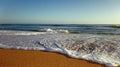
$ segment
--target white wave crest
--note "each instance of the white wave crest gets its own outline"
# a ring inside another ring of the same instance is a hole
[[[58,30],[58,32],[63,33],[69,33],[69,31],[67,30]]]
[[[36,32],[24,31],[14,31],[8,30],[10,31],[6,30],[2,31],[4,30],[0,30],[0,35],[35,35],[46,34],[48,32]]]
[[[46,28],[48,29],[41,29],[40,32],[47,32],[60,33],[69,33],[69,31],[67,30],[61,30],[63,29],[58,30],[54,30],[50,28]]]

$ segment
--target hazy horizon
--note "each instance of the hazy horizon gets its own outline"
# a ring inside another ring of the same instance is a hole
[[[120,0],[0,0],[0,24],[119,24],[120,22]]]

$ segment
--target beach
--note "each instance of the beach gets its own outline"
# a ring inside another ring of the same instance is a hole
[[[79,59],[75,59],[68,57],[65,55],[57,53],[51,52],[47,52],[36,50],[38,51],[28,50],[16,50],[12,49],[14,50],[8,49],[0,49],[0,67],[104,67],[104,65],[102,65],[95,63]]]
[[[0,50],[4,53],[0,53],[3,56],[3,60],[1,56],[1,62],[2,64],[11,65],[17,65],[22,64],[24,65],[29,64],[27,65],[32,64],[29,66],[36,65],[36,62],[34,65],[34,61],[37,62],[37,65],[44,64],[43,66],[46,65],[50,66],[51,65],[64,65],[60,63],[65,63],[65,65],[70,65],[71,67],[75,67],[69,64],[76,63],[72,65],[78,66],[82,64],[83,65],[86,65],[90,61],[97,63],[102,64],[105,66],[111,67],[114,66],[119,66],[120,64],[120,48],[119,44],[120,40],[120,36],[118,35],[112,35],[114,36],[109,35],[85,34],[74,34],[62,33],[44,32],[37,32],[17,31],[0,31],[0,48],[7,49],[15,49],[13,50]],[[84,63],[82,63],[79,59],[82,59],[88,61]],[[43,63],[43,61],[44,60],[41,61],[42,56],[43,58],[44,56],[46,57],[44,61],[46,64]],[[76,58],[76,60],[75,59],[70,60],[68,59],[64,59],[65,57],[70,58]],[[12,62],[9,64],[5,63],[3,62],[7,61]],[[60,58],[60,62],[56,63]],[[14,64],[14,62],[16,62],[19,64]],[[59,58],[55,59],[57,55],[58,57]],[[17,61],[19,60],[19,57],[21,62]],[[32,58],[35,59],[32,61],[31,57]],[[50,56],[51,60],[47,60],[49,59]],[[9,60],[5,58],[10,58]],[[56,53],[51,53],[51,52],[55,52]],[[40,61],[42,62],[42,63],[40,63]],[[40,52],[43,51],[45,52]],[[73,61],[74,60],[75,60],[75,62]],[[19,66],[22,67],[24,66]],[[32,66],[35,67],[37,66]],[[31,60],[29,60],[30,58]],[[80,66],[82,67],[84,66]],[[94,67],[93,65],[92,67]],[[18,50],[15,50],[16,49]],[[10,55],[12,56],[9,56]],[[62,57],[59,57],[60,56]],[[14,60],[15,59],[17,60]]]

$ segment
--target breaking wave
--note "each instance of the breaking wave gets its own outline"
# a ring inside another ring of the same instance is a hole
[[[50,28],[45,29],[47,28],[43,29],[40,29],[39,32],[47,32],[60,33],[70,33],[69,30],[61,30],[63,29],[58,30],[54,30]]]
[[[63,29],[58,30],[54,30],[50,28],[46,28],[48,29],[43,29],[31,31],[22,31],[8,30],[0,30],[0,35],[37,35],[51,33],[55,33],[53,34],[62,33],[68,34],[71,33],[67,30],[61,30]]]

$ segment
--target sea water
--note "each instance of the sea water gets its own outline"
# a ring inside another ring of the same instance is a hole
[[[82,33],[97,34],[120,34],[120,28],[117,28],[117,26],[120,27],[119,25],[115,25],[101,24],[1,24],[0,26],[0,30],[9,30],[24,31],[35,31],[44,32],[48,30],[49,31],[54,31],[52,30],[56,31],[60,30],[58,31],[62,30],[61,31],[63,30],[67,32],[70,31],[68,32],[75,33]]]
[[[96,62],[101,64],[105,64],[107,66],[119,66],[120,64],[120,30],[119,25],[101,25],[91,24],[93,25],[87,24],[1,24],[0,27],[0,48],[20,49],[29,50],[39,50],[52,51],[62,53],[74,58],[83,59],[90,61]]]

